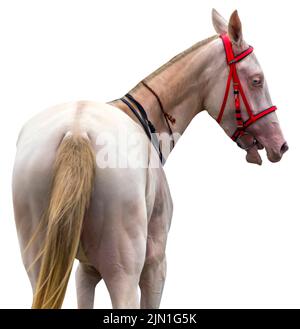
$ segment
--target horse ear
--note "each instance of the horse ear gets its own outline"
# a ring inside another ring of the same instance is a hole
[[[242,26],[237,10],[235,10],[232,14],[229,21],[228,28],[228,34],[230,38],[233,43],[239,44],[241,43],[243,39],[242,30]]]
[[[228,24],[226,20],[214,9],[212,9],[212,19],[213,25],[215,29],[218,34],[223,34],[227,33]]]

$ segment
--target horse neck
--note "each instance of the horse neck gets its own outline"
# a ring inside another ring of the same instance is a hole
[[[171,130],[179,136],[182,135],[185,130],[194,117],[205,108],[205,98],[208,93],[213,77],[217,76],[216,59],[221,50],[220,39],[215,36],[193,46],[193,47],[178,55],[176,57],[143,80],[159,97],[166,113],[170,114],[176,121],[174,124],[170,123]],[[129,92],[142,104],[146,111],[150,120],[154,125],[158,133],[170,133],[164,116],[157,100],[153,93],[142,84],[140,83]]]

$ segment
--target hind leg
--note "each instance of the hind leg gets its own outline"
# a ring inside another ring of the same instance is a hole
[[[111,222],[106,226],[102,226],[102,231],[101,248],[97,243],[91,247],[86,249],[91,263],[101,275],[109,292],[113,308],[139,308],[140,304],[139,299],[139,282],[141,273],[145,262],[146,244],[146,234],[145,229],[146,225],[128,225],[127,230],[121,225],[111,227]],[[88,290],[91,290],[90,285]],[[128,216],[128,221],[130,221]]]
[[[94,298],[96,285],[98,284],[101,279],[101,276],[97,270],[91,266],[87,265],[83,263],[79,263],[76,273],[76,283],[77,297],[78,309],[92,309],[94,305]]]
[[[19,242],[23,263],[29,278],[34,294],[40,270],[40,265],[41,261],[38,257],[43,247],[45,239],[45,228],[42,221],[43,214],[48,204],[48,196],[50,192],[50,188],[52,171],[52,165],[55,155],[55,148],[50,142],[46,152],[41,148],[35,147],[33,152],[26,148],[24,151],[20,145],[20,140],[14,166],[12,186],[14,213],[15,221]],[[28,244],[32,240],[30,246]]]
[[[20,248],[23,264],[27,273],[31,286],[33,295],[35,292],[37,283],[40,270],[41,260],[39,257],[40,251],[42,250],[43,242],[44,237],[43,230],[37,231],[39,225],[34,223],[37,223],[40,217],[34,214],[35,213],[19,206],[17,210],[15,206],[15,217],[17,230],[20,246]],[[35,236],[33,243],[28,244],[33,236]]]
[[[155,203],[151,218],[148,226],[147,247],[145,264],[142,273],[140,280],[141,296],[141,308],[145,309],[154,309],[159,308],[163,291],[166,275],[166,266],[167,268],[165,252],[167,239],[172,213],[172,204],[170,195],[168,194],[167,185],[165,189],[161,189],[157,199]]]
[[[130,308],[140,308],[139,287],[139,282],[145,259],[146,241],[144,234],[139,235],[136,231],[135,237],[126,234],[129,232],[120,231],[117,238],[110,237],[110,240],[106,246],[102,245],[101,254],[101,273],[109,292],[113,308],[117,309]]]
[[[105,282],[109,292],[111,299],[113,309],[135,309],[140,308],[139,291],[138,282],[139,284],[140,270],[133,274],[129,274],[124,270],[120,269],[116,274],[111,277],[106,277]]]
[[[39,226],[38,222],[40,218],[34,211],[30,211],[24,207],[15,207],[15,214],[16,226],[20,245],[20,249],[23,263],[24,266],[31,284],[33,295],[35,292],[37,283],[40,270],[41,263],[41,259],[39,256],[43,246],[43,240],[45,239],[44,230],[42,229],[38,230]],[[33,236],[35,240],[29,243]]]
[[[167,236],[167,230],[165,227],[161,227],[161,223],[163,222],[163,218],[160,217],[156,218],[152,218],[149,225],[148,231],[147,248],[145,264],[140,278],[141,298],[141,308],[146,309],[154,309],[159,308],[166,276],[166,259],[165,252]]]
[[[82,237],[82,242],[85,253],[89,261],[101,274],[110,295],[113,308],[139,308],[139,280],[144,265],[146,252],[148,216],[147,207],[145,196],[145,189],[146,179],[144,170],[137,169],[120,171],[115,169],[101,169],[96,175],[94,187],[94,194],[92,198],[88,214],[89,220],[84,222]]]
[[[42,227],[41,220],[42,209],[33,201],[28,203],[21,190],[13,190],[14,204],[14,215],[22,259],[26,271],[30,281],[33,294],[35,290],[39,274],[41,261],[39,257],[39,254],[42,248],[45,237],[44,230]]]
[[[159,308],[165,281],[166,273],[166,261],[165,256],[163,259],[149,263],[145,264],[141,277],[140,283],[141,293],[141,309],[155,309]]]
[[[139,308],[140,304],[139,299],[139,282],[141,273],[145,262],[146,246],[146,232],[147,222],[146,218],[135,209],[131,209],[131,214],[124,210],[123,212],[124,222],[119,218],[106,217],[107,221],[107,225],[103,225],[101,229],[102,232],[101,247],[96,249],[90,249],[88,254],[93,256],[90,261],[96,269],[100,272],[109,292],[113,308]]]

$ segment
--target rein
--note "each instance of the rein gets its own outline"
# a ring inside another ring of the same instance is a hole
[[[250,46],[248,49],[241,53],[236,56],[233,54],[232,44],[228,35],[224,34],[219,36],[223,40],[224,49],[226,54],[227,64],[230,68],[226,86],[225,93],[222,105],[219,114],[217,118],[217,121],[220,125],[227,102],[232,80],[233,86],[233,92],[235,107],[235,115],[237,126],[237,128],[231,137],[239,146],[238,139],[244,135],[248,134],[245,129],[261,118],[276,110],[277,108],[276,106],[272,106],[256,114],[254,114],[248,102],[239,78],[237,71],[236,64],[245,58],[253,52],[253,47]],[[247,111],[249,118],[245,121],[243,121],[241,113],[240,100],[240,95]],[[254,146],[257,142],[254,136],[253,144],[246,148],[246,150]]]

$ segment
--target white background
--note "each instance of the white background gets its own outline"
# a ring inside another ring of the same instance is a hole
[[[0,95],[1,117],[0,140],[1,146],[0,177],[0,308],[29,308],[31,304],[31,288],[21,260],[14,223],[11,196],[11,176],[17,136],[22,124],[32,116],[45,108],[59,103],[81,99],[107,101],[120,97],[143,78],[172,57],[198,41],[215,34],[211,21],[211,10],[214,6],[226,19],[237,7],[243,24],[245,39],[253,46],[267,78],[273,101],[279,108],[278,114],[290,150],[278,164],[269,163],[263,153],[264,164],[260,167],[246,163],[243,151],[237,148],[209,116],[204,112],[194,120],[169,159],[165,167],[174,202],[174,216],[167,247],[168,273],[161,308],[227,308],[300,307],[300,272],[299,171],[300,167],[299,134],[300,113],[299,104],[299,1],[187,1],[154,1],[129,0],[91,1],[33,0],[21,1],[11,0],[0,2]],[[105,287],[102,282],[97,289],[95,307],[110,308],[111,304]],[[72,275],[63,307],[76,308],[74,275]]]

